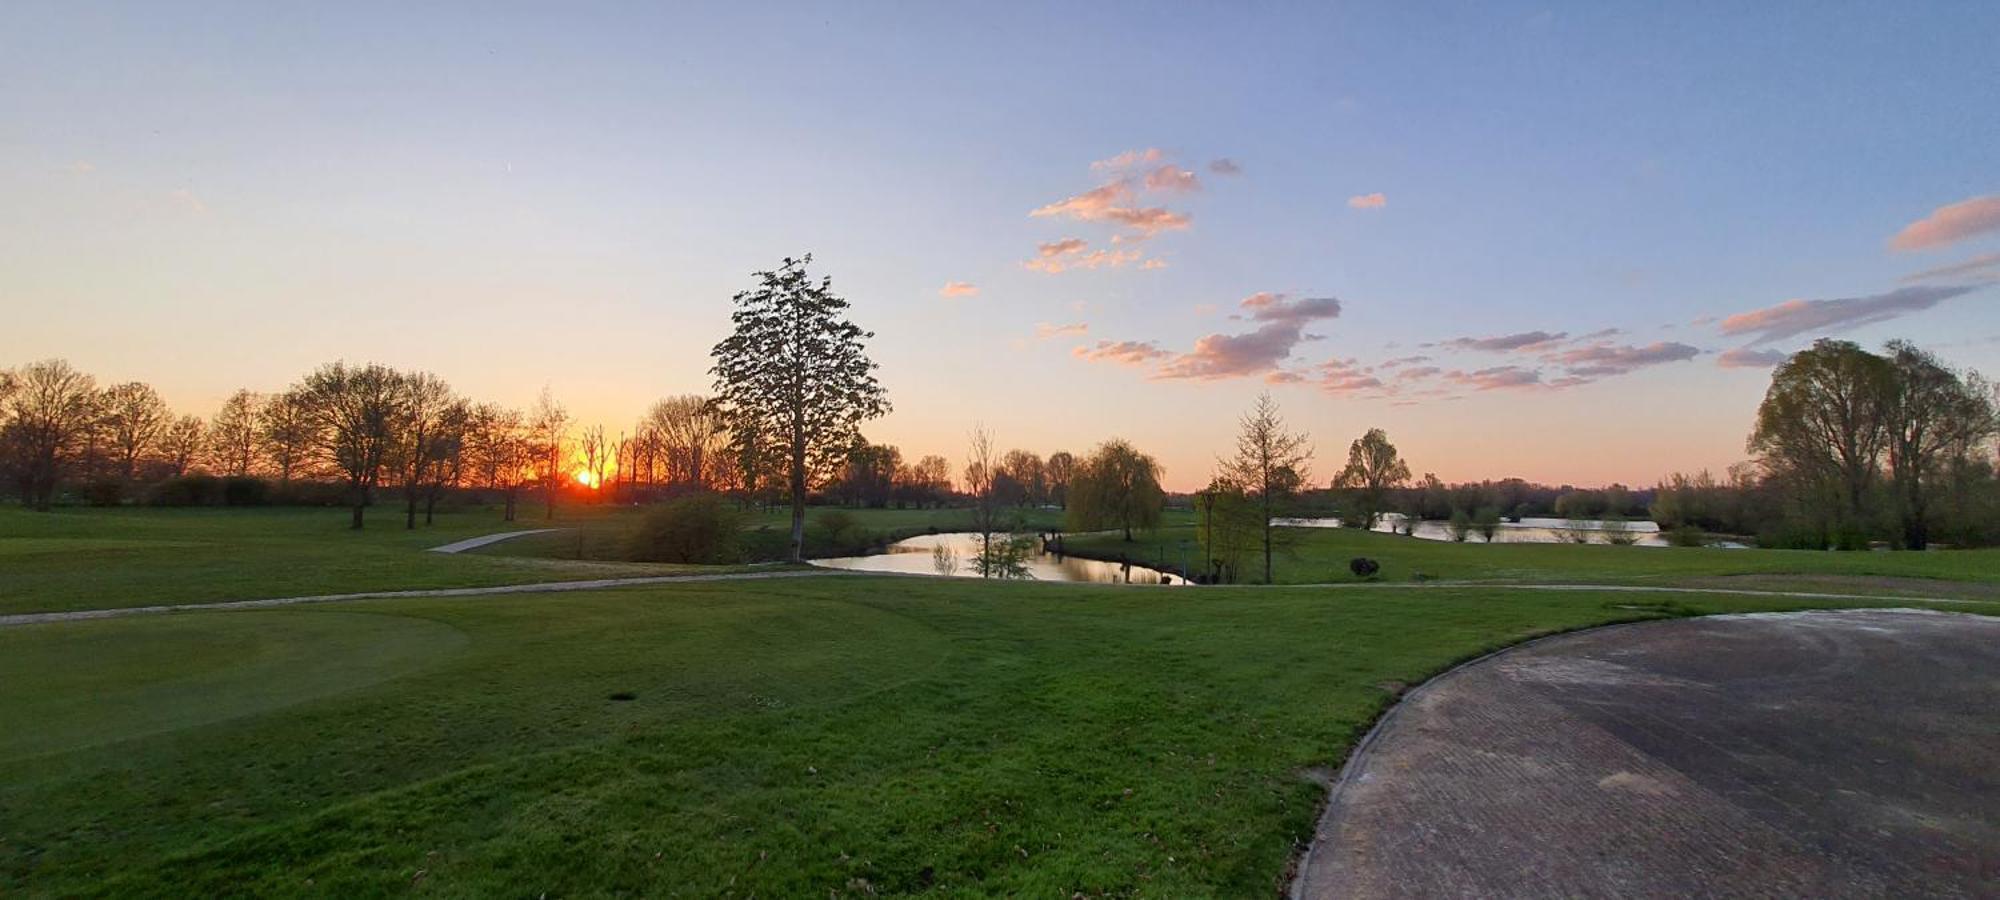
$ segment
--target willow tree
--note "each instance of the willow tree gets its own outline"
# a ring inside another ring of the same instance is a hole
[[[1135,530],[1155,528],[1161,523],[1165,494],[1160,482],[1161,468],[1154,458],[1139,451],[1126,441],[1115,439],[1103,443],[1086,459],[1079,461],[1070,482],[1067,518],[1071,531],[1086,531],[1115,528],[1121,530],[1125,541],[1132,541]]]
[[[809,253],[800,259],[786,258],[777,270],[757,272],[758,287],[734,295],[733,332],[713,348],[716,404],[745,457],[761,454],[766,446],[781,453],[791,501],[791,559],[803,560],[805,501],[810,484],[836,471],[859,436],[859,423],[886,414],[891,407],[873,373],[878,366],[867,357],[863,341],[874,336],[844,318],[849,303],[833,292],[830,277],[814,281],[806,270],[812,259]]]
[[[1253,409],[1241,418],[1236,456],[1220,462],[1220,479],[1238,487],[1258,511],[1264,583],[1272,582],[1273,530],[1272,519],[1286,499],[1295,494],[1304,482],[1312,451],[1305,434],[1288,431],[1279,413],[1278,406],[1268,393],[1262,393]]]
[[[1347,463],[1334,482],[1334,488],[1350,492],[1361,528],[1371,530],[1388,507],[1390,492],[1410,480],[1412,473],[1382,429],[1371,429],[1350,445]],[[1435,481],[1434,476],[1426,474],[1427,484]]]

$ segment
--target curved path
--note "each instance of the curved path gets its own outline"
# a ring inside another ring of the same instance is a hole
[[[1292,891],[1294,898],[1413,896],[1993,896],[2000,872],[2000,619],[1914,609],[1719,616],[1616,626],[1538,640],[1479,660],[1427,682],[1390,710],[1344,767]]]
[[[440,546],[429,548],[428,552],[447,554],[457,554],[489,545],[525,536],[556,532],[564,529],[554,528],[541,528],[490,534],[466,539]]]

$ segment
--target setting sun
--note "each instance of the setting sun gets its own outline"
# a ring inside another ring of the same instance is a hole
[[[579,470],[574,475],[574,480],[583,487],[595,489],[599,484],[599,479],[595,474],[587,470]]]

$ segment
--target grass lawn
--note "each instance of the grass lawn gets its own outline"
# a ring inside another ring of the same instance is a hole
[[[1422,575],[1432,579],[1563,583],[1710,584],[1719,576],[1755,576],[1745,587],[1896,594],[1924,587],[1913,579],[2000,583],[2000,549],[1919,552],[1838,552],[1513,543],[1447,543],[1350,529],[1291,528],[1278,530],[1289,545],[1274,556],[1274,580],[1282,585],[1354,581],[1347,563],[1359,555],[1381,563],[1381,581],[1410,581]],[[1074,535],[1065,540],[1070,551],[1107,558],[1128,557],[1133,563],[1179,565],[1186,553],[1199,558],[1196,528],[1190,524],[1163,528],[1127,543],[1117,534]],[[1966,593],[1974,585],[1938,584],[1940,593]]]
[[[1398,690],[1473,654],[1551,630],[1683,612],[1796,607],[1784,601],[1569,593],[1292,589],[1216,591],[833,576],[802,580],[693,584],[556,595],[360,601],[269,610],[201,612],[0,628],[0,851],[0,895],[441,895],[857,896],[932,891],[941,895],[1272,896],[1324,793],[1306,773],[1332,766]]]
[[[68,509],[38,513],[0,506],[0,614],[243,599],[355,591],[468,586],[674,572],[676,567],[572,562],[467,554],[431,554],[420,551],[469,536],[547,526],[537,511],[524,508],[519,522],[504,523],[496,510],[441,513],[435,526],[408,531],[394,509],[373,509],[364,531],[349,531],[345,511],[336,509]],[[596,509],[559,509],[558,526],[588,522],[602,516]]]

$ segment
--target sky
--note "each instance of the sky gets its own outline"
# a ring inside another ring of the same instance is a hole
[[[1080,452],[1119,436],[1158,457],[1174,490],[1205,484],[1244,410],[1265,390],[1316,446],[1313,481],[1331,480],[1355,436],[1383,427],[1416,471],[1456,480],[1518,476],[1558,484],[1632,483],[1737,462],[1774,361],[1820,337],[1914,340],[1957,366],[2000,371],[2000,3],[971,4],[100,4],[14,0],[0,7],[0,367],[61,356],[105,381],[148,380],[179,410],[209,415],[233,389],[277,390],[335,358],[434,371],[470,397],[527,407],[545,386],[585,423],[625,428],[654,397],[708,390],[708,349],[727,332],[730,297],[783,258],[810,252],[865,329],[895,412],[864,427],[869,439],[961,461],[975,424],[1003,447]]]

